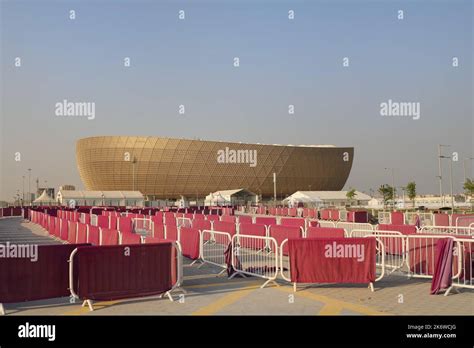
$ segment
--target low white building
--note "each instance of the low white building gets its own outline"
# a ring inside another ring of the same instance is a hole
[[[208,206],[238,205],[245,205],[248,203],[253,204],[257,203],[258,199],[256,194],[244,189],[237,189],[235,190],[226,190],[214,192],[209,194],[205,199],[205,205]]]
[[[57,202],[63,206],[69,206],[73,204],[76,206],[120,206],[143,207],[144,205],[145,199],[142,193],[138,191],[84,191],[60,190],[57,195]]]
[[[346,195],[348,191],[297,191],[283,200],[283,204],[291,206],[296,206],[300,203],[308,206],[317,207],[327,207],[331,206],[338,207],[345,207],[346,205],[359,206],[367,206],[369,201],[373,198],[359,191],[355,191],[355,197],[349,200]]]

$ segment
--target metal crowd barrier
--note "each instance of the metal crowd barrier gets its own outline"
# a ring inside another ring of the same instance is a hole
[[[199,267],[206,263],[219,267],[224,269],[217,275],[223,274],[226,271],[227,267],[226,257],[225,253],[232,241],[230,233],[208,230],[203,230],[200,234],[200,259],[202,263]]]
[[[423,234],[444,234],[444,235],[448,234],[456,236],[458,235],[459,236],[474,235],[474,225],[465,227],[441,226],[423,226],[420,230],[419,228],[418,233]]]
[[[451,291],[454,290],[458,293],[460,288],[474,289],[474,240],[465,238],[456,238],[456,247],[455,252],[457,256],[457,273],[453,275],[453,281],[452,285],[448,288],[444,295],[444,296],[448,296]]]
[[[232,278],[238,274],[253,276],[266,279],[265,283],[260,287],[263,288],[270,283],[273,283],[277,285],[275,281],[277,278],[279,269],[278,254],[278,247],[277,242],[274,238],[248,235],[241,235],[237,234],[232,237],[232,266],[235,272],[231,277]],[[265,246],[270,245],[270,250]]]
[[[349,237],[376,237],[384,246],[384,255],[377,254],[377,266],[382,266],[382,255],[383,259],[384,268],[390,269],[390,274],[396,271],[402,271],[404,266],[406,266],[406,261],[405,236],[401,232],[395,231],[373,230],[352,230]]]
[[[347,236],[349,236],[353,230],[368,230],[370,231],[374,229],[373,225],[372,225],[368,223],[364,223],[344,222],[340,222],[342,221],[338,222],[337,223],[335,227],[337,228],[341,228],[345,229]]]
[[[153,221],[149,218],[132,218],[132,232],[138,234],[142,236],[153,236],[154,226],[154,225]]]

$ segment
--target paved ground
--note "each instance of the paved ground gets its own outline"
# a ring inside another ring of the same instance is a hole
[[[458,294],[454,293],[447,297],[429,295],[431,281],[423,279],[409,279],[405,276],[392,275],[375,284],[376,292],[371,292],[366,286],[352,285],[323,285],[300,288],[295,294],[291,285],[281,282],[279,286],[272,285],[260,290],[263,280],[256,278],[236,278],[229,281],[225,275],[215,276],[221,270],[207,265],[200,268],[186,261],[183,287],[187,293],[175,292],[175,303],[165,298],[152,297],[122,301],[98,302],[94,304],[95,312],[90,312],[79,303],[70,303],[69,297],[45,301],[37,301],[5,305],[7,315],[152,315],[211,315],[215,314],[228,315],[392,315],[396,314],[417,315],[474,315],[474,292],[465,290]],[[13,218],[0,220],[0,243],[11,241],[26,243],[55,243],[40,226]]]

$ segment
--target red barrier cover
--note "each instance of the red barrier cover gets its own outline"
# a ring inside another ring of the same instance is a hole
[[[133,233],[121,233],[121,239],[120,244],[124,245],[135,244],[141,244],[141,236],[137,234]]]
[[[90,225],[87,227],[89,228],[88,233],[87,242],[92,244],[93,245],[100,245],[100,231],[99,227]]]
[[[196,219],[192,221],[192,227],[199,230],[211,230],[211,222],[207,220],[200,219]]]
[[[66,219],[61,219],[60,226],[60,239],[64,240],[64,241],[68,240],[68,235],[69,221]]]
[[[160,294],[170,290],[173,286],[172,243],[167,243],[155,244],[133,245],[127,246],[130,252],[124,252],[124,246],[108,246],[79,248],[77,254],[78,284],[75,290],[80,299],[103,300],[111,300]]]
[[[101,228],[101,245],[115,245],[119,244],[119,235],[117,230],[113,230],[106,228]],[[132,233],[130,232],[121,232],[124,233]]]
[[[117,223],[119,231],[125,233],[127,232],[132,233],[132,219],[129,217],[122,217],[118,218],[118,223]]]
[[[291,275],[291,281],[298,283],[369,283],[375,281],[376,268],[375,257],[375,239],[371,238],[352,238],[342,239],[337,238],[333,239],[291,239],[288,241]]]
[[[71,253],[76,247],[85,245],[63,244],[57,245],[41,245],[37,246],[37,258],[36,262],[32,262],[30,258],[0,258],[0,303],[11,303],[44,299],[69,296],[69,265],[68,260]]]
[[[86,243],[87,241],[87,226],[86,224],[78,223],[77,238],[77,243]]]
[[[166,239],[176,241],[178,240],[178,230],[177,226],[171,225],[166,225],[165,227],[166,235]]]
[[[199,230],[195,228],[181,227],[180,232],[180,240],[182,251],[183,256],[185,256],[194,260],[199,258],[199,251],[200,235]]]

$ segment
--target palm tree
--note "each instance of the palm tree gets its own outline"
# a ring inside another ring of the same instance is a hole
[[[351,205],[352,201],[356,195],[356,190],[352,188],[348,191],[347,190],[346,197],[347,197],[349,201],[349,205]]]
[[[416,183],[414,182],[409,182],[406,187],[406,191],[409,198],[412,202],[413,208],[415,207],[416,189]]]
[[[463,187],[465,191],[466,195],[470,196],[471,200],[471,210],[474,210],[474,180],[468,178],[464,184]]]

